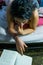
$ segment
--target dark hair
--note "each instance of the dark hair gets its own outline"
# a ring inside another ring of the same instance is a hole
[[[29,10],[32,8],[27,7],[31,5],[29,5],[30,1],[31,0],[16,0],[12,2],[11,5],[11,10],[10,10],[12,17],[17,17],[25,19],[29,19],[29,17],[31,14]],[[27,15],[27,13],[28,13],[28,14]]]
[[[24,12],[24,8],[22,4],[23,3],[19,3],[18,0],[12,2],[10,12],[13,18],[14,16],[17,17],[21,17],[22,19],[22,16],[21,16]]]

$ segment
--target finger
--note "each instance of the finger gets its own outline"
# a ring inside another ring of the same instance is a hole
[[[20,52],[23,56],[23,50],[20,46]]]
[[[22,55],[23,55],[23,51],[21,47],[17,46],[17,51]]]
[[[18,52],[20,53],[20,49],[17,45],[16,47]]]
[[[27,49],[28,46],[25,44],[24,45]]]
[[[23,50],[25,53],[25,47],[23,45]]]
[[[23,23],[21,23],[21,28],[23,28]]]
[[[19,48],[18,46],[17,50],[21,55],[21,52]]]

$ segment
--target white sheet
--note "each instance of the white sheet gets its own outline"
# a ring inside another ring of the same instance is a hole
[[[6,31],[7,26],[7,22],[5,21],[7,21],[6,16],[6,7],[3,7],[2,11],[1,9],[0,12],[0,42],[6,41],[4,42],[8,43],[7,42],[13,43],[11,42],[15,42],[15,41]],[[30,43],[37,42],[43,42],[43,26],[38,27],[36,28],[35,32],[32,33],[28,35],[22,36],[19,37],[25,42],[28,43],[32,42]]]
[[[36,31],[28,35],[22,36],[19,37],[25,42],[28,43],[32,42],[30,43],[37,42],[43,42],[43,26],[39,26],[41,27],[37,27],[37,29],[35,30]],[[1,29],[0,34],[0,39],[3,43],[3,41],[13,43],[11,42],[15,42],[15,41],[10,35],[6,33],[5,29],[0,27],[0,31]]]

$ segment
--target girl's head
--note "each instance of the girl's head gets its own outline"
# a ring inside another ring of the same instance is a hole
[[[28,8],[28,0],[14,0],[11,4],[10,13],[11,13],[13,20],[16,16],[16,18],[24,19],[22,20],[26,19],[25,20],[30,18],[28,17],[32,15],[31,14],[29,10],[31,8]],[[22,21],[21,20],[21,22],[22,22]]]
[[[12,2],[11,5],[10,12],[12,16],[13,20],[14,20],[18,23],[21,24],[25,25],[24,24],[28,22],[28,18],[24,15],[25,13],[24,9],[25,11],[25,9],[22,3],[23,0],[20,1],[22,2],[18,4],[18,1],[20,0],[16,0]]]

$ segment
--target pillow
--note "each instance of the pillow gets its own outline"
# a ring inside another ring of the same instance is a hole
[[[39,17],[39,19],[38,26],[39,26],[43,25],[43,18],[41,17]]]
[[[39,10],[39,16],[42,17],[43,17],[43,7],[40,7]]]
[[[9,4],[10,0],[4,0],[7,6]]]
[[[8,5],[14,0],[4,0],[6,4],[7,5]]]

